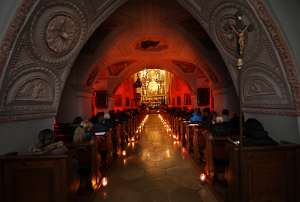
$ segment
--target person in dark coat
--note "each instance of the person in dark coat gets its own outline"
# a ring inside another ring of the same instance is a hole
[[[245,133],[244,131],[245,138],[244,142],[245,146],[259,146],[272,145],[276,145],[279,144],[275,141],[270,137],[269,138],[268,132],[264,130],[264,128],[261,123],[258,120],[251,118],[247,120],[245,124]]]

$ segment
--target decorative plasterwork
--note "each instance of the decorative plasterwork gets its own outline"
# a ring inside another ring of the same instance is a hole
[[[122,72],[129,66],[135,62],[131,60],[129,61],[123,61],[113,64],[109,66],[108,65],[108,70],[111,76],[117,76]]]
[[[273,71],[268,70],[266,66],[262,64],[256,64],[250,66],[247,70],[243,72],[243,77],[242,75],[241,83],[243,87],[243,95],[242,97],[243,107],[261,107],[277,109],[278,108],[292,109],[295,107],[290,99],[291,95],[290,97],[289,89],[284,85],[285,83],[276,72],[271,72]]]
[[[0,47],[0,78],[4,75],[5,67],[9,59],[9,54],[10,54],[13,47],[15,41],[25,22],[28,16],[30,16],[31,12],[30,11],[33,7],[33,6],[36,2],[36,0],[24,0],[16,11],[16,15],[15,16],[10,23],[4,36],[4,37],[1,42]],[[1,78],[0,81],[1,83]]]
[[[47,1],[24,0],[18,10],[15,17],[11,22],[1,43],[0,49],[1,93],[1,120],[40,117],[52,115],[56,112],[65,79],[61,82],[52,70],[52,66],[60,63],[60,67],[64,68],[62,74],[69,72],[76,55],[79,51],[83,42],[87,40],[88,24],[86,16],[100,23],[106,12],[100,12],[97,19],[91,16],[94,12],[86,13],[75,0]],[[290,115],[292,113],[300,115],[300,85],[297,76],[297,68],[287,44],[279,27],[275,22],[265,4],[264,0],[232,1],[215,0],[201,4],[209,8],[208,4],[214,5],[213,10],[205,9],[205,12],[209,12],[210,20],[204,17],[200,20],[205,28],[209,27],[208,34],[225,46],[217,45],[224,58],[231,57],[233,62],[234,56],[232,33],[223,27],[237,10],[241,9],[249,23],[254,24],[254,32],[248,35],[247,54],[246,61],[254,62],[262,44],[260,36],[267,33],[274,46],[273,51],[278,53],[278,58],[286,75],[288,82],[283,75],[272,76],[261,68],[256,69],[262,74],[249,77],[255,84],[245,84],[245,104],[251,103],[251,110],[256,112],[277,113],[280,109],[282,114],[286,113]],[[29,46],[35,58],[34,65],[42,68],[29,67],[25,68],[21,67],[17,72],[10,71],[15,67],[11,61],[18,60],[19,64],[26,64],[13,55],[18,47]],[[251,97],[270,96],[275,95],[282,100],[270,107],[253,101]],[[27,32],[22,29],[29,27],[30,44],[18,39],[26,37]],[[197,16],[202,15],[201,8],[194,7],[192,11]],[[283,94],[289,90],[284,83],[288,83],[291,90],[291,95]],[[294,109],[286,109],[290,102],[291,106],[297,105]],[[187,4],[191,3],[195,5],[198,1],[187,0]],[[104,4],[109,5],[114,1],[106,0]],[[100,3],[98,8],[103,8]],[[243,74],[246,79],[247,74]]]
[[[187,73],[194,73],[197,68],[195,64],[183,61],[173,60],[173,63],[179,67],[182,71],[182,72]]]
[[[278,24],[276,24],[271,15],[264,0],[251,0],[248,2],[254,6],[257,13],[264,24],[265,27],[269,34],[269,36],[275,46],[274,51],[277,52],[280,57],[282,63],[288,80],[287,81],[291,87],[292,93],[296,107],[296,111],[299,116],[300,114],[300,85],[297,72],[297,67],[295,62],[293,58],[292,52],[289,48],[283,34],[281,32]]]
[[[48,63],[60,63],[69,60],[73,57],[75,52],[79,49],[82,41],[85,41],[85,37],[87,30],[87,21],[85,20],[85,16],[81,9],[77,5],[67,1],[63,3],[51,3],[51,0],[50,3],[45,3],[35,14],[34,12],[34,17],[31,23],[30,34],[30,40],[32,44],[32,50],[35,56],[39,59]]]
[[[168,49],[168,45],[164,42],[160,40],[152,40],[146,39],[148,40],[142,40],[137,43],[136,48],[137,50],[146,51],[158,52]]]
[[[98,75],[99,71],[98,67],[97,65],[89,75],[88,80],[87,78],[86,84],[87,86],[91,86],[94,82]]]
[[[244,4],[236,2],[226,2],[220,1],[220,3],[211,8],[212,10],[209,21],[210,29],[210,34],[215,36],[215,37],[222,46],[226,52],[228,52],[232,60],[235,60],[237,56],[237,52],[236,48],[238,44],[236,34],[231,27],[236,25],[235,17],[234,15],[238,12],[242,12],[243,16],[244,23],[252,26],[253,31],[245,36],[246,40],[245,61],[254,60],[256,56],[260,53],[261,45],[261,35],[260,30],[259,23],[255,20],[256,18],[252,11]]]
[[[57,78],[55,74],[46,68],[37,66],[33,64],[26,67],[22,68],[24,70],[11,77],[11,80],[3,86],[3,91],[1,99],[1,108],[0,112],[4,117],[0,117],[0,120],[2,120],[6,117],[8,119],[17,119],[17,116],[26,114],[29,112],[32,114],[46,113],[47,114],[56,112],[59,101],[59,95],[61,91],[59,79]]]

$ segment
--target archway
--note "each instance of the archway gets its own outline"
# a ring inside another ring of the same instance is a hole
[[[82,1],[71,0],[67,1],[23,1],[18,13],[7,30],[5,39],[1,49],[3,53],[1,59],[1,120],[6,123],[1,125],[4,132],[10,130],[14,124],[33,125],[51,125],[51,119],[56,114],[64,87],[74,62],[85,43],[104,20],[125,1],[108,1],[104,2],[92,1],[91,5]],[[248,45],[246,51],[246,61],[244,70],[242,74],[242,90],[243,110],[250,116],[256,116],[270,125],[269,119],[280,122],[284,120],[283,129],[291,127],[298,131],[297,116],[300,112],[299,101],[299,81],[295,64],[293,58],[283,37],[268,10],[263,0],[247,1],[212,1],[208,3],[203,1],[177,1],[193,15],[206,31],[215,44],[223,59],[236,87],[235,57],[233,51],[233,47],[235,43],[232,39],[232,33],[223,27],[237,11],[241,10],[246,20],[254,25],[255,29],[248,37]],[[54,30],[65,23],[70,31],[66,34],[57,35]],[[275,138],[283,138],[293,141],[299,141],[299,133],[284,138],[277,132]],[[206,72],[212,77],[217,72],[209,72],[210,68],[206,68]],[[21,123],[10,122],[16,120],[27,120]],[[61,45],[61,37],[66,38],[66,42]],[[40,129],[30,129],[29,133],[33,136],[32,132]],[[33,119],[40,119],[37,121],[28,121]],[[274,124],[271,129],[276,130]],[[137,2],[128,1],[133,4]],[[39,92],[37,95],[33,90]],[[16,148],[24,146],[17,145]],[[13,129],[14,133],[19,133]]]

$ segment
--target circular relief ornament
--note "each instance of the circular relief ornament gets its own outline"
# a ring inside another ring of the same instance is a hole
[[[74,42],[74,39],[76,39],[76,34],[77,29],[76,28],[76,24],[73,20],[73,19],[67,16],[61,15],[55,17],[49,22],[46,33],[46,41],[48,46],[50,50],[54,51],[56,53],[63,53],[71,49]]]
[[[49,4],[39,9],[39,10],[32,22],[30,33],[31,33],[30,38],[32,45],[34,55],[43,61],[50,63],[60,63],[64,62],[72,57],[76,51],[80,48],[81,43],[84,39],[86,33],[87,27],[87,23],[84,15],[80,9],[75,5],[69,2],[64,2],[66,3]]]
[[[260,29],[257,21],[255,16],[245,5],[238,3],[227,2],[217,5],[214,9],[210,16],[210,32],[214,35],[218,42],[225,50],[227,52],[235,59],[238,55],[238,51],[237,44],[238,44],[236,32],[233,29],[233,27],[237,26],[236,23],[237,13],[241,14],[244,26],[250,28],[247,30],[245,30],[245,53],[244,57],[246,61],[255,58],[260,52],[261,41],[260,34]]]

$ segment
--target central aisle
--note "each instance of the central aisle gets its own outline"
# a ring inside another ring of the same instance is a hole
[[[189,158],[185,151],[179,148],[179,145],[174,145],[172,140],[168,137],[160,119],[157,114],[150,115],[145,125],[144,133],[137,144],[129,146],[127,150],[127,156],[115,163],[108,174],[109,186],[97,192],[94,202],[104,201],[115,202],[189,202],[215,202],[212,195],[208,191],[206,186],[201,185],[199,178],[199,174],[194,167],[193,162]]]

